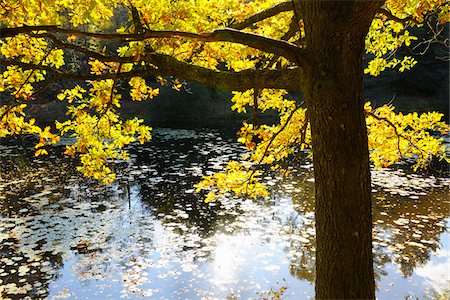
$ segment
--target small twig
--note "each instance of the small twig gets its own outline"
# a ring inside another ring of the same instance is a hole
[[[309,115],[308,110],[306,110],[305,115],[305,121],[300,130],[301,133],[300,138],[300,147],[303,144],[305,144],[306,136],[307,129],[309,124]]]
[[[395,124],[391,121],[386,118],[378,116],[373,113],[370,112],[366,112],[366,114],[371,116],[380,121],[384,121],[385,122],[393,128],[396,136],[397,138],[397,146],[400,156],[404,157],[404,155],[402,153],[400,145],[400,137],[401,137],[407,140],[406,137],[403,136],[399,133],[397,128]]]
[[[389,102],[386,104],[389,106],[393,103],[396,97],[396,91],[393,96]]]
[[[12,60],[5,60],[0,58],[0,65],[13,65],[18,66],[25,69],[34,70],[44,70],[52,74],[59,79],[66,79],[82,81],[95,81],[99,80],[112,79],[117,75],[114,73],[108,73],[99,75],[93,74],[88,74],[64,73],[56,69],[49,66],[40,66],[35,64],[25,63],[20,61]],[[152,72],[157,73],[157,69],[152,69],[124,72],[119,74],[118,78],[129,78],[137,76],[147,76]]]
[[[12,96],[14,98],[21,90],[29,81],[33,75],[35,73],[36,69],[33,69],[22,84],[16,91]],[[54,49],[49,49],[49,50],[44,56],[38,64],[38,66],[42,64],[52,51]]]
[[[441,36],[445,29],[445,27],[441,25],[436,20],[435,26],[432,25],[430,19],[427,19],[426,22],[427,25],[429,30],[428,34],[432,33],[431,34],[431,37],[423,40],[417,44],[412,48],[412,52],[416,54],[423,55],[429,50],[432,44],[439,44],[446,48],[450,48],[449,42],[449,38],[442,39]],[[442,57],[436,57],[437,59],[448,60],[446,56]],[[415,52],[418,48],[420,52]],[[419,48],[421,47],[425,47],[421,50]]]
[[[301,104],[300,104],[291,112],[286,121],[280,129],[273,135],[272,136],[269,141],[262,156],[258,162],[257,165],[258,166],[261,164],[269,149],[271,145],[277,136],[286,128],[296,111],[300,108],[301,108]]]
[[[7,108],[2,114],[0,117],[1,120],[13,107],[14,107],[19,103],[16,103],[16,105],[11,105],[13,101],[14,101],[16,96],[29,81],[37,69],[32,69],[30,73],[24,81],[19,87],[11,96],[11,98],[4,106],[8,107]],[[38,66],[42,65],[42,64],[52,51],[54,49],[49,49],[49,50],[40,61],[37,65]]]
[[[261,165],[264,158],[266,156],[271,145],[275,139],[286,127],[289,123],[295,113],[298,109],[302,107],[302,104],[300,104],[291,112],[286,121],[283,125],[270,139],[260,159],[256,165],[252,166],[252,170],[248,179],[243,182],[244,183],[249,184],[259,166]]]
[[[132,2],[129,0],[128,3],[129,3],[132,17],[132,21],[134,26],[134,33],[138,34],[144,32],[144,30],[141,22],[139,13],[135,6],[133,6]]]
[[[257,126],[257,119],[258,101],[258,97],[260,93],[260,90],[257,90],[255,87],[253,95],[253,107],[252,120],[253,126]]]
[[[393,122],[388,119],[384,117],[379,116],[371,112],[366,111],[366,115],[371,116],[380,121],[384,121],[394,129],[395,134],[397,138],[397,146],[399,153],[402,158],[406,157],[402,152],[400,146],[400,138],[402,138],[407,141],[408,141],[410,145],[416,149],[420,155],[421,159],[425,158],[424,157],[423,151],[416,145],[411,141],[411,139],[399,133],[397,127]]]
[[[192,61],[192,59],[203,51],[205,46],[205,43],[201,43],[200,46],[193,50],[190,56],[187,60],[188,61]]]
[[[57,76],[53,75],[46,81],[44,83],[38,90],[34,91],[31,97],[34,99],[35,99],[37,95],[38,95],[42,92],[52,83],[57,79]]]

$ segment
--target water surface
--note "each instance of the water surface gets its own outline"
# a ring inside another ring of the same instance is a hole
[[[116,163],[119,179],[110,186],[104,187],[83,179],[73,171],[75,162],[59,156],[60,149],[54,149],[47,158],[34,158],[32,149],[13,146],[0,146],[0,292],[4,298],[25,298],[116,299],[121,297],[135,299],[192,299],[259,298],[256,293],[287,286],[286,299],[305,299],[314,297],[314,182],[311,162],[305,158],[291,177],[285,179],[276,174],[267,175],[266,180],[272,189],[270,198],[256,202],[244,199],[228,199],[208,204],[191,187],[201,176],[217,170],[229,159],[239,157],[243,149],[230,138],[216,131],[167,130],[161,129],[155,132],[154,141],[143,147],[132,148],[132,161]],[[406,167],[373,172],[374,250],[378,299],[432,299],[447,291],[449,281],[450,251],[448,229],[450,218],[448,193],[449,179],[439,173],[413,174]]]

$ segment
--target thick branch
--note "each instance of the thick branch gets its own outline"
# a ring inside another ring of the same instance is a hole
[[[292,1],[287,1],[278,4],[270,8],[252,15],[246,19],[240,22],[230,24],[230,28],[240,30],[250,26],[255,23],[259,22],[263,20],[274,16],[282,12],[293,10],[293,5]]]
[[[137,41],[152,38],[173,38],[178,37],[195,39],[206,42],[229,42],[242,44],[262,51],[277,54],[283,56],[291,61],[299,63],[303,62],[301,51],[297,46],[291,43],[274,39],[256,34],[244,32],[230,28],[218,29],[211,32],[197,33],[178,31],[162,31],[146,30],[142,33],[133,34],[99,33],[88,32],[72,29],[60,28],[56,26],[22,26],[24,27],[4,28],[0,29],[0,38],[12,37],[21,34],[27,34],[40,31],[90,37],[102,39],[112,39],[124,41]]]
[[[381,9],[378,11],[389,19],[400,23],[405,23],[409,21],[410,21],[416,24],[419,24],[415,19],[410,16],[411,17],[401,18],[400,18],[392,14],[389,10],[381,8]]]
[[[192,65],[182,61],[177,60],[171,56],[159,54],[148,54],[145,59],[149,63],[157,66],[157,74],[165,76],[172,75],[188,81],[193,81],[223,90],[244,91],[253,88],[259,89],[266,88],[285,89],[300,90],[302,87],[298,80],[301,78],[301,69],[299,68],[277,70],[271,69],[264,69],[258,70],[250,69],[237,72],[213,70],[202,67]]]
[[[227,90],[242,91],[253,88],[271,88],[300,90],[302,85],[298,83],[301,73],[300,68],[277,70],[266,69],[258,70],[246,70],[238,72],[226,71],[220,71],[192,65],[185,62],[179,61],[172,57],[167,55],[157,54],[149,54],[143,59],[148,63],[145,69],[121,73],[107,73],[99,75],[91,74],[79,74],[61,71],[49,66],[43,66],[17,61],[0,59],[0,65],[13,65],[18,66],[24,69],[39,70],[44,70],[51,74],[58,79],[63,79],[84,81],[89,80],[124,79],[138,76],[143,77],[151,75],[173,76],[190,81],[196,82],[220,89]],[[149,66],[152,65],[157,67]]]
[[[205,33],[201,34],[204,41],[223,41],[243,44],[262,51],[279,55],[284,57],[293,62],[301,64],[304,62],[304,52],[294,44],[289,42],[265,37],[260,35],[244,32],[237,30],[225,28],[226,29],[217,29],[210,33]]]

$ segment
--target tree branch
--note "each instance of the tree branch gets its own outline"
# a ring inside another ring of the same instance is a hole
[[[301,78],[301,71],[299,68],[276,70],[271,69],[253,70],[255,69],[244,70],[239,72],[214,70],[193,65],[176,59],[168,55],[158,54],[148,54],[143,58],[146,63],[145,69],[121,73],[107,73],[99,75],[93,74],[80,74],[61,71],[49,66],[44,66],[21,62],[21,61],[0,59],[0,65],[9,65],[18,66],[24,69],[29,69],[44,70],[59,79],[75,80],[80,81],[114,79],[124,79],[137,76],[144,77],[151,75],[170,76],[175,76],[179,78],[203,84],[223,90],[244,91],[253,88],[266,88],[289,89],[301,90],[301,86],[298,82],[298,78]]]
[[[224,29],[217,29],[210,33],[202,33],[200,39],[207,42],[220,41],[238,43],[244,45],[263,51],[279,55],[284,57],[293,62],[300,64],[304,64],[304,51],[295,45],[289,42],[270,38],[255,34],[232,29],[226,28]]]
[[[274,16],[282,12],[293,10],[293,3],[290,1],[285,1],[287,2],[282,2],[270,8],[260,12],[254,14],[250,16],[246,19],[240,22],[236,23],[231,23],[229,27],[235,29],[240,30],[250,26],[255,23],[259,22],[263,20]]]
[[[301,84],[298,80],[301,74],[301,68],[295,68],[275,70],[274,69],[246,70],[238,72],[214,70],[193,65],[164,54],[148,53],[140,59],[147,64],[143,69],[118,74],[106,73],[98,75],[94,74],[80,74],[62,71],[50,66],[39,66],[14,60],[0,59],[0,64],[7,65],[15,65],[27,69],[40,69],[48,72],[58,79],[85,80],[96,80],[128,78],[136,76],[144,77],[150,75],[175,76],[179,78],[204,84],[220,89],[242,91],[249,89],[276,88],[301,90]],[[60,28],[56,26],[25,26],[21,27],[0,29],[0,37],[11,37],[25,32],[31,36],[50,39],[55,46],[71,49],[102,61],[111,62],[129,63],[134,62],[134,58],[127,57],[123,58],[96,52],[86,48],[60,40],[55,34],[66,34],[105,39],[117,39],[125,41],[143,40],[147,38],[170,38],[179,37],[192,38],[206,42],[224,41],[243,44],[260,50],[282,56],[299,63],[304,63],[306,59],[304,50],[291,43],[233,29],[228,28],[202,33],[194,33],[179,31],[161,31],[145,30],[141,33],[136,34],[96,33],[87,32],[71,29]]]
[[[252,166],[252,170],[248,178],[244,183],[248,184],[260,166],[262,165],[263,161],[267,154],[271,145],[278,135],[286,128],[293,116],[296,112],[298,109],[302,107],[302,103],[295,108],[295,109],[291,111],[286,121],[279,130],[272,135],[267,144],[262,155],[256,164]],[[305,120],[305,121],[307,125],[307,121]]]
[[[413,18],[411,16],[406,18],[400,18],[392,14],[389,10],[382,8],[380,8],[379,13],[383,14],[385,16],[389,19],[403,24],[409,21],[410,21],[416,24],[421,24],[418,22]]]
[[[93,74],[80,74],[68,72],[64,72],[50,66],[45,66],[28,63],[23,62],[14,60],[6,60],[0,58],[0,65],[11,66],[16,66],[20,67],[24,69],[33,70],[44,70],[49,73],[53,75],[55,79],[63,79],[81,81],[113,79],[115,78],[120,79],[124,79],[139,76],[143,77],[153,74],[146,70],[137,70],[118,74],[114,73],[107,73],[99,75]]]
[[[193,65],[176,59],[168,55],[158,54],[149,54],[143,59],[149,63],[158,67],[155,74],[165,76],[172,75],[188,81],[193,81],[213,87],[224,90],[243,91],[254,88],[259,89],[268,88],[302,90],[302,84],[298,81],[302,73],[300,68],[284,69],[277,70],[273,69],[249,69],[237,72],[229,71],[219,71]]]
[[[74,44],[62,41],[53,35],[48,33],[44,33],[40,34],[30,34],[30,36],[38,38],[47,38],[51,40],[56,47],[74,50],[74,51],[85,54],[89,57],[97,59],[103,62],[131,63],[135,62],[134,57],[121,57],[108,55],[94,51],[84,47]]]
[[[370,112],[366,111],[365,114],[374,118],[379,121],[382,121],[387,123],[387,124],[393,128],[395,135],[397,139],[397,146],[399,153],[401,157],[405,157],[402,152],[401,150],[400,143],[400,139],[402,138],[407,141],[410,145],[416,149],[421,157],[422,158],[426,157],[425,156],[424,151],[419,148],[416,144],[412,142],[411,138],[410,138],[399,133],[397,127],[393,122],[386,118],[375,114],[374,112]]]
[[[180,31],[174,31],[170,30],[166,31],[144,30],[144,33],[130,34],[104,33],[98,33],[88,32],[72,29],[61,28],[53,25],[47,26],[26,26],[0,29],[0,38],[12,37],[21,34],[29,34],[35,32],[44,31],[54,33],[66,34],[80,36],[111,40],[130,41],[138,41],[153,38],[188,38],[195,39],[206,42],[229,42],[242,44],[262,51],[277,54],[283,56],[291,61],[302,64],[305,61],[303,51],[294,44],[251,33],[243,32],[231,28],[217,29],[211,32],[196,33]]]

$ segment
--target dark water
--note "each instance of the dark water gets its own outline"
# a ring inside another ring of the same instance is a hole
[[[132,149],[132,162],[117,162],[118,181],[105,188],[83,180],[73,171],[75,162],[62,158],[56,151],[47,158],[34,158],[31,149],[0,145],[0,298],[99,299],[135,298],[160,299],[244,299],[261,297],[255,293],[287,286],[286,299],[304,299],[314,297],[314,185],[310,162],[306,158],[291,178],[285,179],[275,174],[265,178],[272,187],[271,197],[265,201],[236,200],[229,199],[205,205],[200,195],[195,194],[192,185],[200,176],[219,169],[229,158],[237,158],[243,149],[231,139],[214,131],[158,130],[154,135],[155,141],[142,148]],[[375,266],[379,299],[436,299],[441,294],[448,294],[450,255],[448,228],[450,219],[448,194],[449,180],[432,172],[425,175],[410,174],[402,169],[373,171]]]

